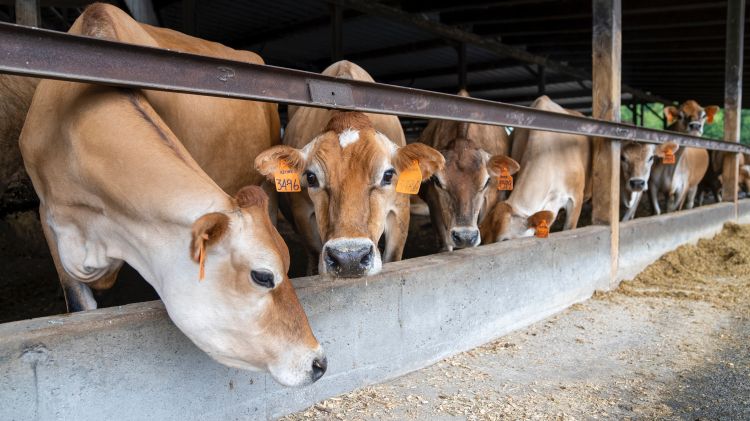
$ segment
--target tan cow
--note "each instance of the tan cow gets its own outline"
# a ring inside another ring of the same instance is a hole
[[[237,368],[267,370],[283,385],[304,385],[318,379],[326,369],[325,357],[308,324],[307,319],[287,277],[290,253],[266,214],[267,198],[259,186],[243,187],[235,197],[228,196],[195,161],[141,93],[137,91],[45,80],[39,84],[19,142],[28,173],[39,195],[42,224],[66,294],[79,297],[83,308],[97,307],[86,284],[97,291],[109,288],[124,261],[136,269],[156,289],[174,323],[200,348],[221,363]]]
[[[549,226],[556,217],[560,209],[565,209],[566,217],[563,230],[576,228],[583,203],[591,198],[591,138],[583,136],[517,128],[512,135],[513,151],[512,155],[520,164],[520,170],[515,179],[515,186],[507,200],[496,204],[479,226],[484,244],[534,235],[537,224],[544,220]],[[541,96],[530,107],[540,110],[577,115],[582,114],[569,110],[565,110],[546,96]]]
[[[383,263],[401,259],[409,224],[409,196],[394,191],[400,173],[408,168],[414,160],[418,161],[422,179],[426,180],[445,163],[440,153],[425,145],[416,143],[405,146],[404,135],[397,117],[374,114],[366,114],[301,107],[293,110],[293,116],[286,129],[283,146],[274,147],[258,156],[255,163],[259,171],[272,179],[280,161],[284,161],[301,175],[303,189],[302,193],[286,193],[281,198],[289,200],[296,230],[302,236],[313,265],[317,260],[319,273],[343,277],[358,277],[379,272]],[[324,71],[324,75],[367,81],[373,80],[362,68],[345,60],[332,65]],[[383,258],[378,249],[378,242],[385,233],[385,248]]]
[[[655,163],[649,183],[650,197],[655,214],[660,214],[659,195],[663,194],[667,199],[667,212],[678,210],[684,206],[688,209],[693,208],[699,185],[709,167],[709,154],[705,149],[693,148],[680,148],[675,154],[675,164],[666,164],[662,161]],[[668,106],[664,108],[664,114],[670,130],[697,136],[702,136],[704,124],[713,122],[713,117],[720,107],[715,106],[701,107],[696,101],[688,100],[679,107]]]
[[[450,251],[456,248],[473,247],[479,245],[481,240],[478,224],[486,212],[487,208],[495,203],[500,192],[497,189],[497,178],[506,167],[511,175],[518,171],[518,163],[507,156],[510,152],[510,143],[504,127],[442,120],[431,120],[421,135],[419,141],[440,151],[446,161],[445,167],[434,174],[430,181],[424,184],[420,190],[420,196],[429,206],[432,224],[437,233],[442,249]],[[467,91],[460,91],[459,96],[469,97]]]
[[[621,187],[620,191],[622,204],[625,210],[623,214],[622,221],[627,221],[633,219],[643,194],[648,188],[648,183],[650,179],[653,166],[656,157],[663,158],[667,150],[676,151],[680,148],[676,143],[672,142],[656,145],[629,141],[624,143],[621,150],[621,173],[620,177]]]

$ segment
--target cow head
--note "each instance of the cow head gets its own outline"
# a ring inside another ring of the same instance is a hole
[[[333,116],[322,133],[301,149],[280,145],[263,152],[256,158],[255,165],[259,172],[271,178],[282,160],[301,175],[301,183],[314,204],[316,222],[323,245],[319,262],[319,273],[342,277],[357,277],[374,274],[380,271],[382,262],[377,244],[384,232],[387,218],[394,217],[397,206],[408,206],[408,200],[395,191],[399,174],[417,160],[424,181],[445,164],[441,153],[425,145],[417,143],[400,147],[374,129],[366,115],[355,112],[339,112]]]
[[[656,145],[636,142],[631,141],[624,144],[621,150],[621,180],[622,178],[626,192],[641,192],[648,189],[648,183],[652,167],[655,157],[663,158],[669,149],[674,153],[679,149],[679,145],[673,142]]]
[[[705,123],[712,124],[715,114],[719,111],[719,106],[708,106],[703,109],[695,100],[689,100],[682,104],[679,108],[672,106],[666,106],[664,109],[664,115],[667,121],[667,126],[672,130],[696,136],[702,136]]]
[[[187,241],[190,235],[186,233],[185,251],[195,263],[194,270],[178,283],[163,286],[159,292],[171,317],[180,329],[200,348],[220,363],[241,369],[266,370],[280,383],[289,386],[306,385],[319,379],[325,371],[327,363],[322,348],[311,331],[306,316],[286,275],[289,265],[289,252],[281,237],[272,225],[267,212],[267,197],[259,187],[253,186],[241,189],[235,197],[236,209],[205,214],[193,223],[191,241]]]
[[[448,143],[442,151],[446,163],[444,168],[436,172],[420,192],[430,207],[430,211],[436,223],[442,226],[439,230],[443,237],[443,243],[449,251],[457,248],[474,247],[480,244],[481,239],[478,221],[487,202],[492,204],[497,191],[497,178],[505,167],[511,175],[519,171],[520,165],[511,158],[501,155],[491,156],[469,139],[457,138]]]
[[[534,235],[536,227],[544,220],[550,228],[555,217],[554,213],[550,211],[544,210],[536,212],[530,215],[526,215],[518,209],[514,209],[511,204],[504,202],[498,202],[489,212],[480,225],[483,244],[487,244],[524,237],[529,237]]]

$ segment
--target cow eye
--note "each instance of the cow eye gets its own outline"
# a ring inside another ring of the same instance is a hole
[[[305,171],[304,175],[306,179],[308,187],[313,188],[319,187],[319,184],[317,176],[312,172],[310,171]]]
[[[653,155],[649,157],[648,162],[652,162],[654,160],[654,156]]]
[[[395,170],[393,169],[389,169],[384,172],[381,183],[382,186],[391,185],[392,183],[393,176],[395,175]]]
[[[442,189],[443,187],[440,181],[437,176],[432,176],[431,179],[435,186]]]
[[[488,177],[482,189],[483,190],[487,189],[488,185],[489,186],[491,179],[492,178]]]

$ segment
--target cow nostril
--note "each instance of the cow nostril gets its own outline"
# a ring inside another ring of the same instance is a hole
[[[475,244],[477,241],[479,236],[479,232],[477,231],[475,231],[470,234],[469,241],[471,244]]]
[[[458,232],[454,231],[452,231],[451,235],[452,239],[456,244],[460,244],[462,241],[461,237]]]
[[[259,285],[268,288],[273,288],[275,285],[274,279],[274,275],[272,272],[264,270],[251,270],[251,277],[254,282]]]
[[[327,369],[327,360],[326,356],[321,358],[314,358],[312,365],[312,375],[313,381],[316,381],[322,377],[325,373]]]
[[[371,246],[366,254],[364,254],[360,260],[360,264],[365,267],[369,266],[372,260],[373,252],[372,246]]]
[[[332,249],[328,248],[326,248],[324,259],[325,259],[326,265],[332,268],[337,268],[340,264],[340,263],[335,253]]]

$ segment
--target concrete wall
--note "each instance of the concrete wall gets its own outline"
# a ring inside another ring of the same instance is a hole
[[[593,290],[609,288],[609,229],[602,227],[591,227],[552,235],[547,240],[532,238],[387,264],[382,274],[361,280],[335,280],[312,277],[293,280],[317,336],[327,350],[330,371],[316,384],[304,389],[284,389],[267,376],[223,367],[203,354],[172,325],[159,301],[0,325],[0,420],[60,419],[96,420],[107,419],[156,419],[161,420],[273,418],[305,407],[323,398],[394,377],[425,366],[444,357],[471,348],[546,317],[590,296]],[[621,225],[619,278],[631,277],[654,259],[681,244],[714,235],[724,222],[735,218],[732,204],[719,204],[681,213],[639,219]],[[740,219],[750,221],[750,200],[740,204]]]
[[[553,235],[547,240],[533,238],[388,264],[382,274],[363,280],[333,280],[314,277],[294,280],[299,294],[317,336],[327,350],[330,371],[314,386],[302,389],[283,389],[266,375],[225,368],[206,357],[170,323],[160,302],[144,303],[77,314],[0,325],[0,420],[56,419],[100,420],[105,419],[156,419],[163,420],[257,418],[274,417],[307,406],[323,398],[409,372],[457,352],[471,348],[550,315],[588,297],[595,290],[608,284],[608,228],[592,227]]]

